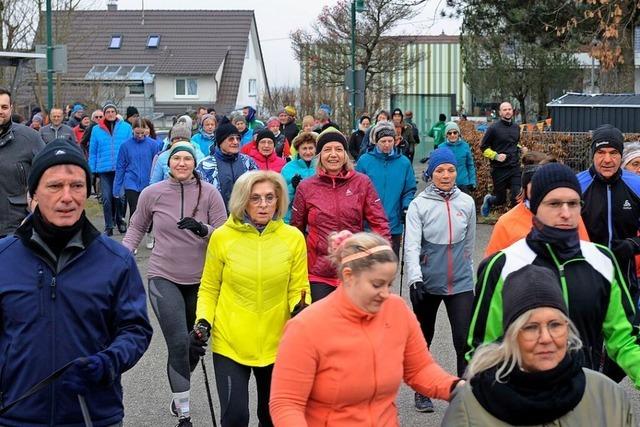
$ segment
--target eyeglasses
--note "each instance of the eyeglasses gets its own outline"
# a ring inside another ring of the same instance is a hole
[[[451,131],[447,132],[447,135],[457,135],[458,133],[458,131]]]
[[[555,210],[560,210],[565,204],[569,210],[573,210],[581,208],[583,204],[582,200],[572,200],[566,201],[554,200],[550,200],[552,201],[541,202],[541,204]]]
[[[568,321],[553,320],[544,325],[552,338],[561,338],[567,333],[568,327]],[[520,329],[521,336],[524,340],[532,342],[539,339],[541,334],[543,325],[536,323],[531,323],[524,326]]]
[[[274,204],[277,201],[278,197],[272,194],[268,195],[263,197],[264,196],[254,195],[250,196],[249,201],[252,205],[257,206],[261,205],[263,203],[269,206]]]

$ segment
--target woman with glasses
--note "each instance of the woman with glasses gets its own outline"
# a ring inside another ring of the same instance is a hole
[[[366,175],[355,171],[348,154],[347,140],[344,135],[334,128],[330,126],[318,136],[316,147],[318,155],[317,174],[302,181],[298,185],[292,209],[291,225],[306,233],[308,254],[309,276],[313,301],[318,301],[333,292],[340,283],[335,267],[328,255],[328,238],[331,233],[338,230],[347,230],[354,233],[364,231],[366,221],[370,230],[391,241],[389,224],[380,198],[371,180]]]
[[[226,219],[226,212],[222,198],[214,186],[200,180],[194,172],[196,155],[192,144],[186,140],[173,143],[168,153],[169,178],[144,189],[141,194],[128,231],[123,240],[123,245],[133,251],[137,248],[152,222],[156,241],[148,262],[149,296],[151,305],[160,325],[168,349],[167,372],[172,394],[170,409],[173,415],[179,417],[179,427],[190,427],[190,373],[198,363],[198,356],[189,358],[188,334],[196,318],[196,304],[207,244],[213,230],[222,225]]]
[[[276,142],[276,138],[273,132],[268,129],[263,129],[257,133],[256,140],[244,147],[250,147],[246,152],[255,162],[260,170],[269,170],[280,173],[287,162],[281,157],[277,155],[275,148]]]
[[[562,286],[556,275],[549,269],[533,265],[528,265],[507,275],[502,292],[503,309],[501,318],[505,331],[501,341],[486,344],[478,348],[465,374],[466,383],[456,394],[444,417],[442,426],[505,426],[510,425],[635,426],[631,405],[622,388],[605,376],[583,366],[581,341],[576,328],[571,320],[562,292]]]
[[[271,171],[252,171],[241,176],[235,184],[229,204],[230,216],[226,223],[214,232],[208,247],[197,304],[196,316],[198,320],[192,334],[192,352],[203,353],[208,337],[212,338],[211,347],[221,410],[221,426],[249,426],[249,408],[248,383],[252,372],[255,377],[257,388],[257,418],[262,427],[273,426],[269,413],[269,403],[271,376],[279,342],[286,322],[310,301],[305,241],[301,232],[283,221],[288,205],[286,184],[280,175]]]
[[[456,188],[456,160],[453,152],[445,146],[432,151],[425,174],[430,183],[410,204],[406,216],[406,232],[404,246],[411,303],[427,343],[431,346],[435,332],[436,316],[440,305],[444,302],[451,327],[452,339],[456,353],[457,375],[462,376],[466,366],[464,355],[464,344],[467,334],[473,300],[473,257],[475,246],[476,216],[474,199]],[[427,397],[417,392],[414,397],[416,410],[423,412],[433,412],[433,405]]]
[[[445,137],[443,146],[445,146],[453,152],[457,161],[457,168],[456,185],[462,191],[470,195],[475,191],[476,183],[476,171],[473,154],[468,143],[461,137],[459,127],[455,122],[451,121],[446,124],[445,129]]]

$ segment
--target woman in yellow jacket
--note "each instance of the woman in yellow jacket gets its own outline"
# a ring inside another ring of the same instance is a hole
[[[272,426],[268,407],[272,371],[285,322],[310,302],[305,239],[299,230],[284,223],[282,219],[288,208],[287,187],[281,175],[270,171],[252,171],[241,176],[235,183],[229,204],[230,216],[224,225],[215,230],[210,239],[197,301],[196,324],[190,338],[192,352],[204,355],[204,348],[210,334],[216,380],[221,409],[221,426],[245,426],[249,424],[248,383],[252,370],[256,378],[258,399],[257,417],[261,426]]]

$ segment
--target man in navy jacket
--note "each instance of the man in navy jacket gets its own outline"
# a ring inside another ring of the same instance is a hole
[[[120,378],[122,373],[135,365],[148,347],[152,332],[147,315],[145,291],[132,254],[118,243],[98,232],[86,217],[84,207],[90,192],[91,177],[89,167],[79,148],[61,139],[49,143],[34,159],[28,181],[29,192],[38,206],[13,235],[0,240],[0,370],[0,406],[5,406],[26,393],[31,387],[61,368],[68,366],[60,381],[53,382],[0,415],[0,425],[11,427],[29,425],[84,425],[78,395],[84,396],[93,424],[99,426],[120,425],[124,416]]]

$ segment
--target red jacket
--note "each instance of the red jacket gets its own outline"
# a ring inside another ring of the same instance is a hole
[[[390,240],[390,230],[382,203],[371,181],[366,175],[352,170],[341,176],[332,177],[321,171],[316,175],[302,181],[297,188],[295,199],[293,203],[291,224],[306,234],[309,280],[328,284],[334,286],[338,286],[337,272],[328,256],[328,236],[333,232],[348,230],[354,233],[364,231],[365,220],[372,231]]]
[[[280,173],[286,162],[283,158],[277,156],[276,151],[272,152],[269,156],[265,157],[262,153],[259,152],[254,143],[250,144],[246,144],[252,147],[246,152],[255,162],[260,170],[268,170]]]

